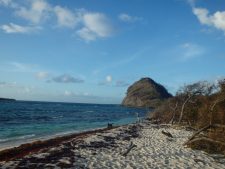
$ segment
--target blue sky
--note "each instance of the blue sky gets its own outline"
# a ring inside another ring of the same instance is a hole
[[[78,0],[74,1],[58,0],[0,0],[0,96],[26,100],[103,103],[120,103],[126,92],[128,86],[142,77],[150,77],[165,86],[171,93],[175,93],[179,86],[201,80],[214,81],[225,76],[225,0],[219,0],[121,0]]]

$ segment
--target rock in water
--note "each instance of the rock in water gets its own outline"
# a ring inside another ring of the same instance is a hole
[[[173,96],[161,85],[157,83],[153,80],[150,78],[143,78],[136,82],[128,88],[126,97],[124,99],[122,102],[122,105],[132,107],[143,107],[154,108],[158,106],[165,100]]]

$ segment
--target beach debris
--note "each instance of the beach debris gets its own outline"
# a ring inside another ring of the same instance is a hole
[[[212,125],[208,125],[204,127],[195,132],[183,145],[186,145],[192,140],[199,134],[204,131],[210,128],[211,126]]]
[[[20,158],[25,156],[29,154],[33,154],[45,149],[49,149],[50,148],[59,146],[59,144],[64,143],[70,141],[75,138],[78,139],[82,139],[89,136],[91,134],[95,134],[100,133],[111,129],[105,128],[101,128],[103,129],[98,129],[94,130],[86,131],[82,133],[76,133],[69,135],[64,136],[60,136],[55,138],[50,139],[41,141],[42,140],[33,141],[35,142],[27,143],[23,144],[18,147],[15,147],[7,149],[0,151],[0,162],[3,161],[7,161]],[[71,143],[67,143],[69,144]],[[70,146],[72,145],[68,145]]]
[[[139,127],[141,126],[135,125],[131,126],[130,126],[126,132],[132,136],[134,138],[135,138],[139,137],[139,133],[140,129]]]
[[[93,149],[104,148],[115,147],[114,143],[107,142],[103,141],[92,141],[88,144],[80,144],[78,147],[82,149],[85,148]]]
[[[209,155],[200,151],[188,151],[180,145],[193,133],[184,129],[177,130],[164,128],[156,129],[151,127],[151,124],[141,129],[141,127],[132,124],[128,126],[123,126],[114,130],[114,129],[109,132],[103,132],[94,134],[89,137],[81,137],[62,142],[59,144],[37,151],[31,153],[8,161],[0,162],[0,168],[20,169],[24,168],[50,168],[73,168],[77,169],[98,168],[123,168],[124,164],[131,167],[129,168],[192,168],[190,167],[198,168],[224,168],[225,160],[222,155],[217,154]],[[174,138],[165,136],[165,139],[161,139],[162,135],[161,132],[162,130],[166,132],[168,131],[172,133]],[[143,167],[143,161],[147,161],[146,167]],[[123,138],[129,138],[131,141],[124,141]],[[141,135],[137,138],[132,136]],[[167,142],[171,140],[172,142]]]
[[[222,146],[225,146],[225,142],[217,140],[212,139],[207,137],[207,136],[203,134],[204,135],[200,135],[203,133],[201,132],[205,132],[209,129],[214,127],[223,128],[225,127],[224,125],[216,124],[212,124],[214,125],[209,124],[195,132],[183,145],[187,145],[191,144],[195,142],[199,142],[204,141],[210,142],[214,144],[218,144]],[[197,137],[198,136],[200,137]]]
[[[225,155],[221,154],[212,154],[209,156],[215,159],[225,159]]]
[[[130,126],[119,134],[118,134],[117,138],[122,140],[125,141],[129,141],[133,138],[141,137],[140,136],[140,134],[139,133],[142,127],[143,126],[136,125],[132,125]]]
[[[168,137],[167,136],[167,141],[171,142],[174,141],[172,138]]]
[[[45,168],[56,168],[56,165],[54,164],[49,163],[45,165]]]
[[[105,141],[110,143],[111,144],[115,144],[115,141],[116,137],[110,136],[102,136]]]
[[[197,163],[201,162],[201,163],[205,164],[205,162],[203,160],[195,158],[194,161]]]
[[[190,126],[185,126],[185,130],[188,131],[196,131],[198,130]]]
[[[134,142],[131,142],[127,150],[123,153],[122,152],[122,156],[127,156],[127,155],[134,147],[138,147],[134,144],[132,143]]]
[[[162,129],[162,134],[166,135],[168,137],[173,138],[172,134],[170,132],[166,131],[163,131]]]
[[[67,159],[60,159],[58,164],[56,165],[62,168],[69,168],[73,167],[73,163],[70,163],[72,162]]]
[[[209,156],[212,157],[215,161],[220,163],[225,164],[225,155],[221,154],[213,154]],[[225,153],[224,152],[224,154],[225,154]]]

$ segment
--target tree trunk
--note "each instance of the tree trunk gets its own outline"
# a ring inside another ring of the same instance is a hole
[[[175,112],[177,108],[178,104],[178,102],[176,102],[175,108],[172,109],[173,113],[173,115],[169,123],[171,123],[173,126],[175,116]]]
[[[191,140],[195,138],[195,136],[202,132],[202,131],[206,130],[212,126],[210,125],[208,125],[200,129],[191,136],[192,137],[188,139],[183,145],[184,145],[188,144]]]
[[[192,140],[187,143],[190,144],[197,141],[208,141],[212,143],[219,144],[223,146],[225,146],[225,142],[223,142],[215,140],[205,137],[200,137],[202,138],[197,138]]]
[[[182,106],[181,110],[178,124],[180,124],[183,118],[184,110],[185,106],[191,98],[192,96],[191,95],[189,96],[188,97],[184,102],[182,105]]]
[[[210,125],[212,125],[212,121],[214,109],[216,105],[225,100],[225,98],[221,98],[223,99],[217,99],[211,107],[210,110]]]

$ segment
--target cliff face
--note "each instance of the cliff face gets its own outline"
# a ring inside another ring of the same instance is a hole
[[[122,105],[132,107],[149,107],[154,108],[158,106],[166,99],[172,97],[172,95],[161,85],[157,83],[153,80],[149,78],[143,78],[136,82],[128,88],[126,97],[124,99],[122,102]]]

